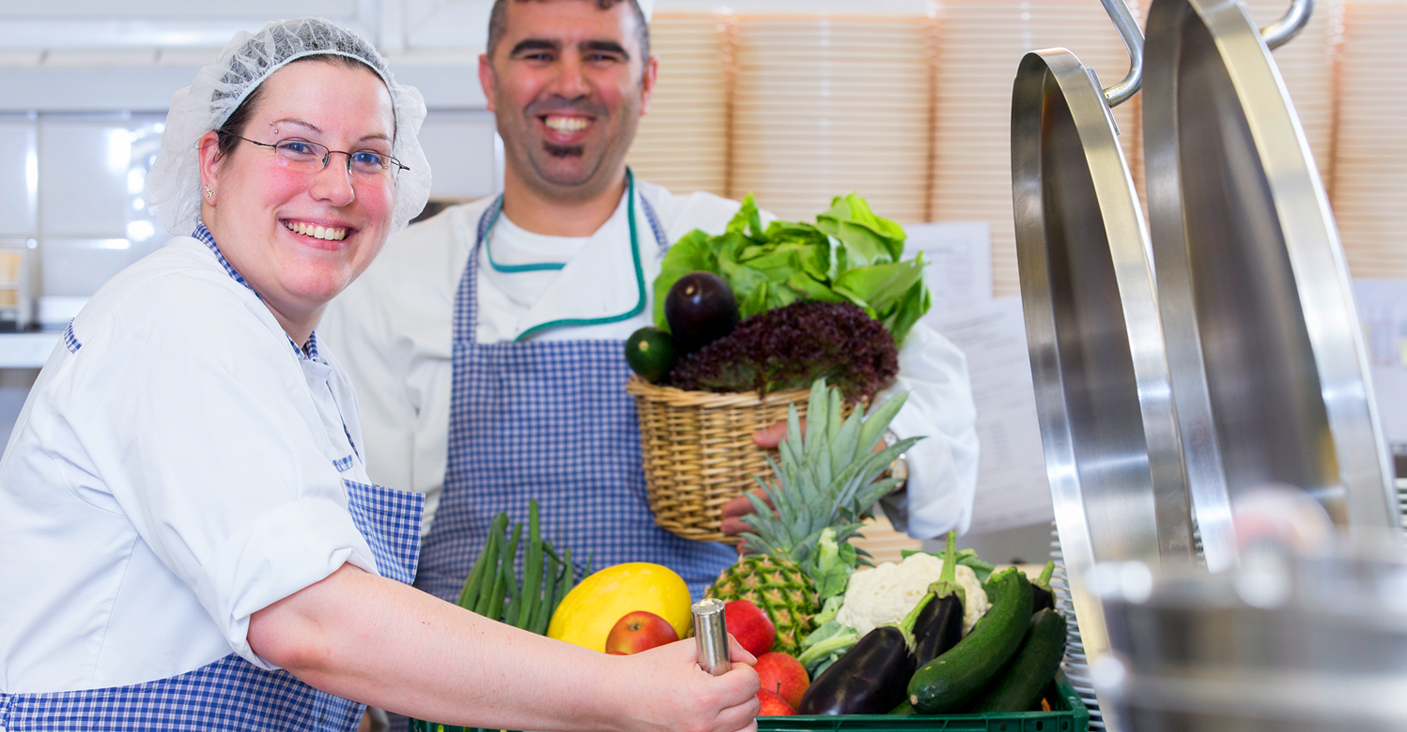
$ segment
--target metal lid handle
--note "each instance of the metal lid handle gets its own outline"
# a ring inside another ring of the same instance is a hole
[[[1307,25],[1313,10],[1314,0],[1293,0],[1286,14],[1260,31],[1263,39],[1268,48],[1273,50],[1289,42]]]
[[[1120,34],[1128,51],[1130,60],[1130,69],[1123,80],[1103,90],[1104,97],[1109,107],[1112,108],[1128,100],[1138,92],[1142,82],[1144,37],[1136,19],[1124,0],[1102,0],[1103,5]]]

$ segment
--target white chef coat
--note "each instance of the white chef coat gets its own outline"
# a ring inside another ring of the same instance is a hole
[[[340,367],[324,356],[315,359],[298,350],[254,292],[230,276],[212,251],[193,238],[181,237],[117,275],[90,300],[46,363],[20,415],[0,467],[0,692],[45,692],[118,686],[175,676],[236,652],[262,669],[273,667],[251,651],[246,638],[250,614],[326,577],[346,562],[377,574],[373,554],[349,514],[342,479],[369,481],[353,444],[361,440],[350,382]]]
[[[344,362],[355,386],[366,424],[368,469],[378,484],[427,493],[423,529],[427,531],[444,482],[447,459],[455,297],[484,212],[493,200],[452,207],[433,218],[409,227],[397,240],[389,242],[366,272],[328,305],[318,332]],[[590,318],[626,314],[638,303],[638,289],[632,258],[625,196],[613,214],[590,238],[552,237],[527,232],[500,214],[487,246],[479,249],[477,342],[488,343],[512,340],[535,326],[566,318]],[[910,450],[907,529],[912,536],[929,539],[954,528],[967,531],[975,488],[978,450],[973,405],[964,354],[942,336],[921,323],[914,327],[899,354],[900,375],[879,401],[894,391],[909,390],[909,401],[890,425],[897,435],[928,435]],[[636,180],[636,192],[653,206],[668,243],[697,228],[711,234],[721,234],[741,204],[705,192],[679,196],[660,186]],[[635,220],[647,299],[643,311],[629,319],[598,325],[550,328],[531,337],[542,340],[625,340],[634,330],[653,323],[653,283],[660,271],[664,253],[639,206]],[[505,274],[490,266],[490,259],[501,266],[564,263],[562,270]]]

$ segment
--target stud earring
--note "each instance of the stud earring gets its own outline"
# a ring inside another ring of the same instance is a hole
[[[204,187],[205,194],[205,198],[208,200],[212,199],[214,191],[208,186]]]

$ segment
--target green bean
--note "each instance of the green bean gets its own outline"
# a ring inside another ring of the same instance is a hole
[[[464,585],[457,603],[460,607],[472,610],[476,607],[477,601],[480,594],[487,566],[491,558],[488,549],[492,540],[492,534],[490,534],[484,548],[477,559]]]
[[[546,558],[546,566],[544,572],[542,592],[542,599],[534,611],[530,624],[530,630],[539,635],[545,635],[551,616],[551,611],[556,588],[559,580],[559,571],[561,564],[553,553],[549,551]],[[551,549],[551,542],[544,542],[545,549]]]
[[[484,552],[485,564],[482,576],[479,581],[478,596],[474,604],[470,609],[483,616],[487,616],[489,604],[493,591],[499,577],[498,563],[503,541],[503,533],[508,521],[507,512],[500,512],[490,523],[488,535]]]
[[[542,577],[543,555],[542,541],[540,535],[539,507],[535,500],[529,500],[529,547],[524,571],[521,596],[517,616],[513,624],[519,628],[527,630],[537,605],[540,601]]]
[[[496,534],[489,534],[487,542],[484,542],[484,552],[478,555],[478,562],[483,563],[483,569],[478,571],[477,589],[474,593],[474,603],[465,607],[481,615],[488,611],[488,597],[494,589],[494,580],[498,580],[498,544],[500,540]],[[462,594],[459,600],[463,600]]]
[[[481,596],[476,612],[487,618],[497,620],[501,610],[505,585],[505,580],[502,570],[503,555],[507,550],[500,535],[494,534],[491,539],[495,544],[497,551],[496,561],[487,571],[491,573],[493,578],[489,591]]]
[[[508,610],[511,610],[518,597],[518,584],[514,567],[514,560],[520,541],[523,525],[515,522],[504,556],[505,560],[500,568],[505,580],[505,588],[508,599]],[[500,596],[497,603],[492,606],[496,615],[495,619],[505,622],[508,614],[501,602],[504,597]]]
[[[553,598],[551,609],[553,615],[564,598],[575,582],[574,571],[574,566],[571,561],[572,549],[568,547],[564,549],[563,560],[563,569],[562,574],[558,581],[558,586]]]

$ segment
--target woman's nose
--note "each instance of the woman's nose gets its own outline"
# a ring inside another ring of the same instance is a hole
[[[310,194],[317,200],[326,201],[335,206],[340,207],[350,204],[355,198],[353,183],[345,154],[333,152],[329,154],[328,162],[322,170],[315,174],[310,189]]]

